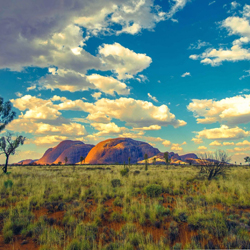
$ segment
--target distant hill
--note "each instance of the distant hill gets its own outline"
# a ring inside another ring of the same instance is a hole
[[[38,160],[36,159],[37,160],[28,159],[24,160],[23,160],[15,164],[18,165],[29,165],[35,162],[36,161]]]
[[[139,141],[129,138],[116,138],[102,141],[95,146],[90,144],[84,144],[83,142],[79,141],[66,140],[61,142],[56,146],[48,149],[40,159],[36,160],[29,159],[21,161],[16,164],[21,165],[27,165],[35,163],[41,165],[52,164],[65,163],[65,156],[68,159],[67,164],[76,164],[80,162],[80,158],[82,155],[85,159],[85,164],[113,164],[120,163],[118,164],[128,163],[128,159],[130,156],[130,163],[132,164],[139,163],[144,164],[144,155],[147,154],[148,156],[148,163],[153,163],[156,157],[156,164],[165,164],[164,153],[162,153],[156,148],[145,142]],[[171,164],[188,164],[190,161],[193,164],[201,164],[201,162],[195,154],[191,153],[179,156],[181,155],[173,152],[169,152],[169,156]]]
[[[158,149],[151,146],[150,144],[128,138],[117,138],[115,139],[109,139],[98,143],[95,147],[91,149],[85,160],[87,164],[113,164],[117,163],[121,164],[124,163],[128,163],[129,156],[131,164],[144,159],[144,155],[148,153],[148,157],[151,157],[161,152]]]
[[[189,164],[185,161],[188,159],[194,159],[194,162],[196,162],[195,160],[199,158],[194,154],[192,153],[184,155],[179,156],[177,153],[172,152],[168,152],[169,158],[169,162],[172,164],[184,165]],[[148,159],[148,163],[150,164],[154,162],[154,157],[155,159],[156,164],[166,164],[164,156],[164,153],[160,153]],[[138,161],[139,164],[144,164],[145,162],[143,159],[142,161]]]
[[[56,147],[48,149],[45,153],[42,158],[35,162],[38,164],[49,164],[61,162],[64,163],[66,156],[68,159],[68,164],[72,164],[76,163],[80,161],[80,157],[82,156],[85,158],[89,152],[94,146],[95,145],[85,144],[81,141],[77,141],[65,140],[67,141],[63,141],[56,146]]]

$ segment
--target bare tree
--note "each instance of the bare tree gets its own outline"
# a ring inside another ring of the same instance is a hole
[[[204,173],[207,177],[209,181],[210,180],[219,175],[223,175],[227,172],[226,171],[232,166],[228,164],[231,160],[231,158],[228,154],[228,153],[222,150],[218,150],[212,153],[204,153],[199,155],[200,160],[201,158],[200,173]]]
[[[6,136],[2,136],[0,139],[0,154],[4,154],[6,156],[6,160],[5,164],[2,169],[5,174],[7,172],[7,168],[10,155],[14,155],[16,151],[17,148],[21,145],[23,145],[26,138],[22,136],[18,136],[14,139],[12,139],[12,134],[9,132],[7,132]]]

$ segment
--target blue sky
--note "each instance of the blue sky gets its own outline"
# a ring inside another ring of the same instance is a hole
[[[5,11],[0,20],[0,29],[3,39],[0,45],[0,58],[1,96],[6,100],[11,100],[18,115],[14,121],[8,125],[6,129],[27,136],[26,144],[12,157],[11,162],[29,158],[39,158],[47,148],[57,145],[61,140],[70,139],[95,144],[107,138],[128,137],[148,142],[163,151],[173,151],[180,154],[192,152],[197,153],[219,149],[227,150],[233,161],[242,162],[244,157],[250,154],[250,91],[249,83],[250,77],[250,5],[245,1],[230,1],[144,0],[96,0],[90,1],[70,0],[66,3],[60,0],[42,1],[22,0],[15,4],[5,3],[3,7]]]

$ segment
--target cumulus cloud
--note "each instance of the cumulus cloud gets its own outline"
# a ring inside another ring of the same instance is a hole
[[[235,144],[238,146],[246,146],[246,145],[250,146],[250,142],[246,140],[242,141],[244,142],[239,142]]]
[[[181,146],[181,144],[175,143],[174,142],[171,146],[171,150],[174,151],[182,151],[183,149]]]
[[[206,50],[206,51],[199,55],[190,55],[190,59],[196,60],[200,59],[202,64],[209,64],[212,66],[216,66],[220,65],[225,61],[229,61],[234,62],[244,60],[250,60],[250,49],[242,47],[244,44],[248,44],[250,41],[250,19],[249,21],[250,13],[250,5],[246,4],[243,9],[242,15],[241,17],[237,16],[231,16],[227,18],[220,23],[220,28],[225,28],[228,32],[228,36],[236,35],[241,37],[233,41],[233,45],[230,49],[218,48],[220,49],[210,48]],[[232,2],[231,5],[235,8],[239,6],[237,2]]]
[[[136,100],[132,98],[121,98],[114,100],[103,98],[94,103],[88,103],[81,100],[71,101],[64,102],[58,105],[58,110],[82,110],[86,112],[90,113],[86,118],[90,120],[95,121],[101,117],[105,117],[112,119],[118,119],[125,122],[127,126],[131,126],[135,128],[141,127],[145,127],[157,124],[160,126],[166,126],[171,125],[175,127],[178,127],[186,125],[186,121],[176,119],[174,114],[171,113],[169,109],[166,105],[155,106],[150,102],[140,100]]]
[[[202,139],[200,138],[192,138],[192,139],[191,142],[192,140],[195,144],[199,144],[203,143]]]
[[[245,95],[241,96],[240,95],[232,97],[223,99],[218,101],[210,99],[202,99],[204,100],[193,99],[191,103],[187,106],[188,110],[193,112],[196,118],[198,123],[205,124],[209,124],[217,122],[223,123],[227,122],[229,124],[234,125],[239,124],[246,123],[250,122],[250,95]]]
[[[222,146],[222,144],[221,143],[217,141],[214,141],[209,144],[211,146]]]
[[[94,134],[94,136],[98,136],[113,135],[117,135],[123,132],[123,131],[127,131],[128,129],[124,127],[119,127],[113,122],[109,122],[111,123],[91,123],[91,126],[95,128],[95,129],[99,131],[99,132]]]
[[[171,142],[167,140],[165,140],[161,143],[166,147],[169,147],[171,144]]]
[[[197,133],[197,138],[204,138],[214,140],[218,140],[235,139],[239,139],[247,137],[250,134],[249,131],[246,131],[238,127],[235,127],[231,128],[225,125],[221,125],[221,127],[220,128],[206,129],[203,130],[195,133]]]
[[[156,102],[158,102],[157,98],[153,96],[149,93],[148,92],[148,97],[152,100]]]
[[[152,126],[137,128],[132,129],[135,130],[146,130],[144,131],[153,130],[160,130],[161,128],[161,126],[157,125],[150,125]]]
[[[92,97],[97,100],[101,97],[102,93],[100,92],[96,92],[90,95],[92,96]]]
[[[107,70],[111,70],[116,74],[117,74],[118,79],[134,78],[133,77],[133,76],[142,71],[150,65],[152,61],[152,59],[145,54],[136,53],[133,51],[129,49],[124,47],[118,43],[113,43],[115,44],[103,44],[105,45],[99,47],[99,53],[105,66]]]
[[[224,147],[225,146],[229,146],[234,145],[234,142],[223,142]]]
[[[207,147],[205,146],[200,146],[199,145],[198,150],[207,150]]]
[[[88,0],[84,1],[76,0],[71,0],[64,2],[56,0],[52,3],[45,0],[39,0],[35,1],[29,0],[21,0],[13,6],[10,1],[3,4],[4,12],[1,16],[0,32],[3,36],[0,46],[0,68],[9,68],[13,70],[20,70],[24,67],[32,66],[45,67],[52,65],[62,68],[72,69],[81,73],[90,68],[99,68],[101,65],[100,59],[91,55],[83,49],[84,43],[89,37],[100,33],[105,34],[124,32],[132,34],[136,34],[143,29],[150,29],[154,28],[155,24],[165,19],[165,14],[158,5],[154,5],[153,0],[141,0],[137,1],[127,0],[123,1],[117,0],[109,0],[105,1],[95,0]],[[84,33],[82,27],[86,29]]]

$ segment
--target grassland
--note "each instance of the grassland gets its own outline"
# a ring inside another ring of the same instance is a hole
[[[0,175],[0,249],[34,249],[51,250],[55,249],[78,250],[102,249],[107,250],[120,249],[124,250],[141,249],[153,250],[158,249],[215,249],[219,248],[230,249],[250,249],[250,169],[244,166],[232,168],[226,175],[210,181],[198,175],[199,170],[192,166],[172,166],[167,171],[166,166],[155,166],[149,165],[148,171],[144,171],[144,166],[134,165],[129,168],[129,173],[122,176],[120,172],[124,166],[15,166],[9,168],[9,175]]]

